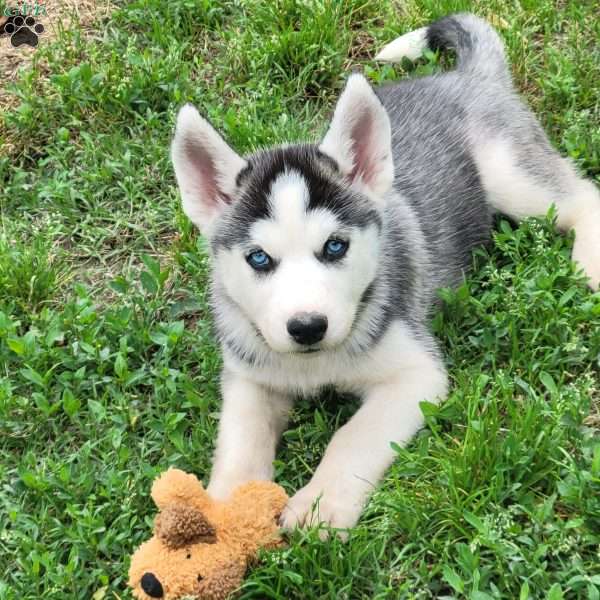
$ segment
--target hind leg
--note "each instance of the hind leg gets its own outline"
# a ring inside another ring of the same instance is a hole
[[[600,193],[593,183],[580,177],[568,159],[563,158],[549,145],[539,128],[532,132],[537,139],[528,144],[510,142],[506,138],[496,137],[475,145],[475,157],[490,204],[498,211],[518,220],[526,217],[545,215],[552,204],[556,206],[558,227],[564,231],[575,229],[575,240],[572,259],[582,268],[589,279],[590,288],[598,289],[600,282]]]

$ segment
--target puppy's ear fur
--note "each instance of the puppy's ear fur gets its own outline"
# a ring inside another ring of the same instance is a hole
[[[181,195],[184,212],[197,227],[206,235],[210,235],[211,227],[215,219],[231,200],[236,187],[236,176],[247,165],[246,161],[232,150],[223,139],[206,120],[202,118],[194,107],[188,104],[181,108],[178,115],[175,134],[171,149],[171,155]]]
[[[376,197],[380,197],[390,190],[393,181],[394,171],[391,147],[391,129],[388,115],[382,104],[364,77],[358,74],[353,74],[349,78],[338,102],[329,129],[320,146],[320,150],[336,160],[339,166],[351,185],[358,187]]]

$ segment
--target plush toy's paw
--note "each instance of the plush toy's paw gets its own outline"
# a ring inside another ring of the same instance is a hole
[[[336,533],[342,540],[346,540],[348,536],[347,530],[355,525],[360,515],[363,504],[361,500],[353,499],[349,496],[342,496],[330,490],[318,488],[310,483],[297,492],[289,501],[280,518],[280,524],[283,528],[290,529],[298,527],[313,527],[321,525],[326,525],[332,528],[341,530]],[[319,533],[320,539],[327,539],[328,535],[327,529],[320,529]]]

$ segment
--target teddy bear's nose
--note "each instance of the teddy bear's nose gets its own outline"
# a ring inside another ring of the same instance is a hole
[[[153,573],[146,572],[141,579],[141,586],[144,592],[149,596],[153,598],[162,598],[164,594],[162,586],[160,582]]]

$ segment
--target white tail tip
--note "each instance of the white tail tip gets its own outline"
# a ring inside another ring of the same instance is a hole
[[[424,50],[427,48],[427,26],[419,29],[412,31],[397,38],[385,46],[375,57],[376,61],[395,63],[400,62],[402,58],[407,58],[414,61],[423,55]]]

